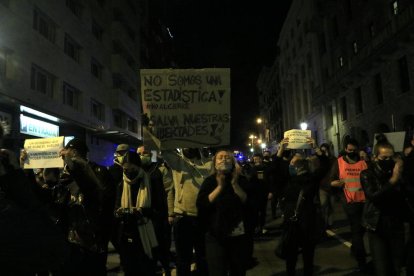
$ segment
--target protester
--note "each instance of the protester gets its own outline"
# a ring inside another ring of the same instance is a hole
[[[116,204],[116,215],[119,220],[119,236],[120,256],[123,269],[125,275],[155,275],[153,257],[154,250],[158,245],[151,217],[153,216],[150,178],[141,167],[141,162],[137,153],[133,152],[127,152],[122,160],[123,174],[123,180],[119,183],[118,188]]]
[[[355,258],[358,264],[358,269],[362,272],[368,272],[369,268],[366,261],[366,254],[363,237],[365,231],[362,225],[362,215],[364,207],[365,195],[360,182],[360,172],[367,169],[367,164],[364,160],[360,160],[358,146],[358,142],[352,138],[345,142],[345,155],[338,158],[338,162],[334,163],[331,170],[331,186],[335,189],[342,189],[341,197],[343,201],[346,214],[347,214],[351,229],[352,237],[352,243],[351,252]]]
[[[145,146],[140,146],[137,151],[138,152],[141,160],[141,166],[150,177],[151,189],[151,198],[153,214],[152,218],[159,246],[156,258],[161,262],[165,275],[167,276],[171,274],[170,269],[170,244],[169,242],[171,233],[168,221],[168,210],[167,195],[165,190],[165,186],[172,185],[171,180],[164,177],[163,173],[160,171],[158,162],[152,162],[152,152],[145,150]],[[164,182],[168,180],[168,184]]]
[[[205,247],[204,234],[198,218],[198,213],[196,205],[196,201],[199,190],[205,178],[210,174],[212,163],[210,159],[204,159],[201,155],[198,149],[190,148],[182,150],[181,154],[171,150],[167,151],[162,151],[163,158],[172,169],[174,186],[170,191],[168,195],[168,200],[169,220],[173,227],[175,245],[177,256],[176,260],[177,276],[184,276],[191,275],[191,265],[193,257],[193,249],[195,253],[196,270],[198,275],[207,275],[207,266],[205,258]]]
[[[252,187],[254,195],[253,196],[257,211],[255,224],[256,228],[255,233],[258,234],[264,234],[268,231],[264,227],[266,222],[267,208],[270,197],[270,174],[268,165],[264,164],[263,157],[261,154],[253,154],[253,161],[252,176],[250,180],[253,183]]]
[[[20,168],[15,154],[6,149],[0,149],[0,250],[0,275],[33,275],[38,272],[43,271],[58,271],[65,260],[67,256],[68,248],[65,242],[65,238],[59,229],[53,223],[32,190],[28,179]],[[0,148],[3,137],[3,130],[0,124]]]
[[[246,245],[244,221],[245,214],[244,213],[247,196],[243,188],[247,185],[247,181],[244,177],[240,175],[240,169],[231,153],[225,150],[219,150],[213,158],[214,167],[213,174],[205,179],[200,189],[197,199],[197,206],[199,213],[199,218],[203,221],[206,228],[206,253],[209,275],[213,276],[230,274],[236,276],[245,275],[246,267]]]
[[[103,199],[105,198],[105,188],[96,175],[94,170],[87,160],[88,147],[84,141],[74,137],[60,152],[65,164],[64,171],[61,177],[60,182],[66,190],[67,195],[63,194],[59,200],[64,207],[67,227],[66,234],[70,245],[70,256],[62,271],[63,275],[77,275],[81,274],[98,275],[106,275],[106,261],[108,241],[108,235],[105,228],[107,216],[103,210],[105,210]],[[99,166],[99,170],[104,169]]]
[[[320,186],[319,192],[321,205],[321,209],[325,224],[325,228],[328,229],[332,228],[333,224],[333,220],[334,206],[335,202],[338,197],[338,193],[337,189],[332,189],[330,183],[330,176],[329,171],[331,170],[332,166],[337,160],[333,155],[330,148],[329,144],[325,143],[320,146],[320,150],[328,159],[329,164],[328,165],[328,172],[321,181]]]
[[[394,148],[382,134],[377,137],[377,143],[374,149],[375,160],[369,165],[368,169],[361,172],[361,181],[366,197],[366,201],[363,216],[363,224],[367,231],[369,242],[371,255],[373,260],[375,271],[375,275],[384,276],[400,275],[403,263],[405,231],[404,226],[404,214],[407,209],[403,195],[401,193],[403,160],[395,156]]]

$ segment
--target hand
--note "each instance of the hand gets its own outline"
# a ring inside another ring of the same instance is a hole
[[[232,174],[232,183],[235,182],[237,183],[238,181],[239,176],[242,174],[242,167],[237,163],[236,162],[235,167]]]
[[[271,200],[273,197],[273,193],[269,193],[268,196],[268,200]]]
[[[172,225],[174,221],[174,217],[173,216],[169,216],[168,218],[168,222],[171,226]]]
[[[220,171],[218,171],[216,175],[216,179],[218,186],[222,187],[222,189],[225,185],[225,177],[226,177],[224,173]]]
[[[401,158],[397,158],[393,161],[395,161],[395,165],[393,171],[393,175],[399,176],[402,172],[403,168],[403,160]]]
[[[342,187],[346,184],[345,183],[342,179],[340,180],[336,180],[331,183],[331,186],[334,187]]]
[[[20,163],[20,167],[22,168],[24,167],[24,163],[26,162],[28,155],[25,149],[24,149],[22,150],[21,150],[19,159]]]
[[[280,143],[282,146],[286,146],[289,142],[289,137],[288,139],[287,137],[283,139]]]
[[[309,144],[310,144],[311,148],[316,148],[317,146],[315,139],[311,137],[307,137],[306,140],[307,140],[306,143]]]

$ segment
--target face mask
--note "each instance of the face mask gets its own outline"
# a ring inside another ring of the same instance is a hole
[[[138,175],[138,171],[124,171],[125,176],[129,179],[131,180],[135,179]]]
[[[116,160],[119,164],[122,164],[124,157],[125,156],[118,156],[117,155]]]
[[[268,156],[264,156],[264,160],[269,161],[270,161],[270,157]]]
[[[233,164],[228,162],[222,162],[218,164],[216,164],[216,170],[222,172],[230,172],[233,166]]]
[[[149,156],[141,156],[140,159],[141,159],[141,163],[143,166],[147,166],[151,164],[151,157]]]
[[[392,160],[379,160],[377,161],[379,166],[383,172],[388,173],[392,173],[392,171],[395,165],[395,161],[391,159]]]
[[[348,154],[347,152],[347,156],[351,159],[353,160],[357,159],[358,155],[358,153],[354,152],[349,152]]]
[[[291,165],[289,165],[289,173],[291,176],[295,176],[297,175],[297,171],[295,166]]]

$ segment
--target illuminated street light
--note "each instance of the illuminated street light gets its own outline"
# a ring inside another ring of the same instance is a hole
[[[254,149],[252,148],[249,149],[251,150],[249,151],[254,152]]]
[[[302,122],[300,125],[301,129],[303,130],[307,130],[308,124],[306,122]]]
[[[260,140],[259,138],[257,141],[258,144],[261,144],[262,142],[261,138]]]
[[[261,118],[257,118],[256,122],[259,124],[261,124],[262,123],[262,119]]]
[[[264,143],[262,143],[261,146],[262,149],[265,149],[266,148],[266,144]]]

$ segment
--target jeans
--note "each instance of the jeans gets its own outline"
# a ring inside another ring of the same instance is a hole
[[[402,221],[396,218],[386,217],[381,217],[377,226],[377,230],[375,232],[367,231],[369,240],[371,254],[373,259],[375,271],[375,275],[380,276],[389,276],[400,275],[404,254],[404,225]]]
[[[214,237],[208,233],[206,235],[206,254],[208,266],[208,271],[210,276],[227,276],[229,271],[229,276],[244,276],[246,273],[246,267],[245,267],[247,259],[246,248],[246,239],[245,235],[234,237],[228,237],[223,241],[219,241]]]
[[[178,276],[191,276],[191,266],[193,254],[193,248],[195,252],[195,256],[197,275],[207,275],[207,266],[205,256],[205,247],[204,234],[196,217],[188,216],[177,216],[174,221],[173,228],[177,257],[176,259],[177,273]]]
[[[362,225],[362,218],[364,203],[358,203],[345,203],[344,208],[346,213],[350,224],[352,237],[351,239],[352,245],[351,250],[360,268],[364,267],[366,264],[366,253],[363,238],[365,231]]]

